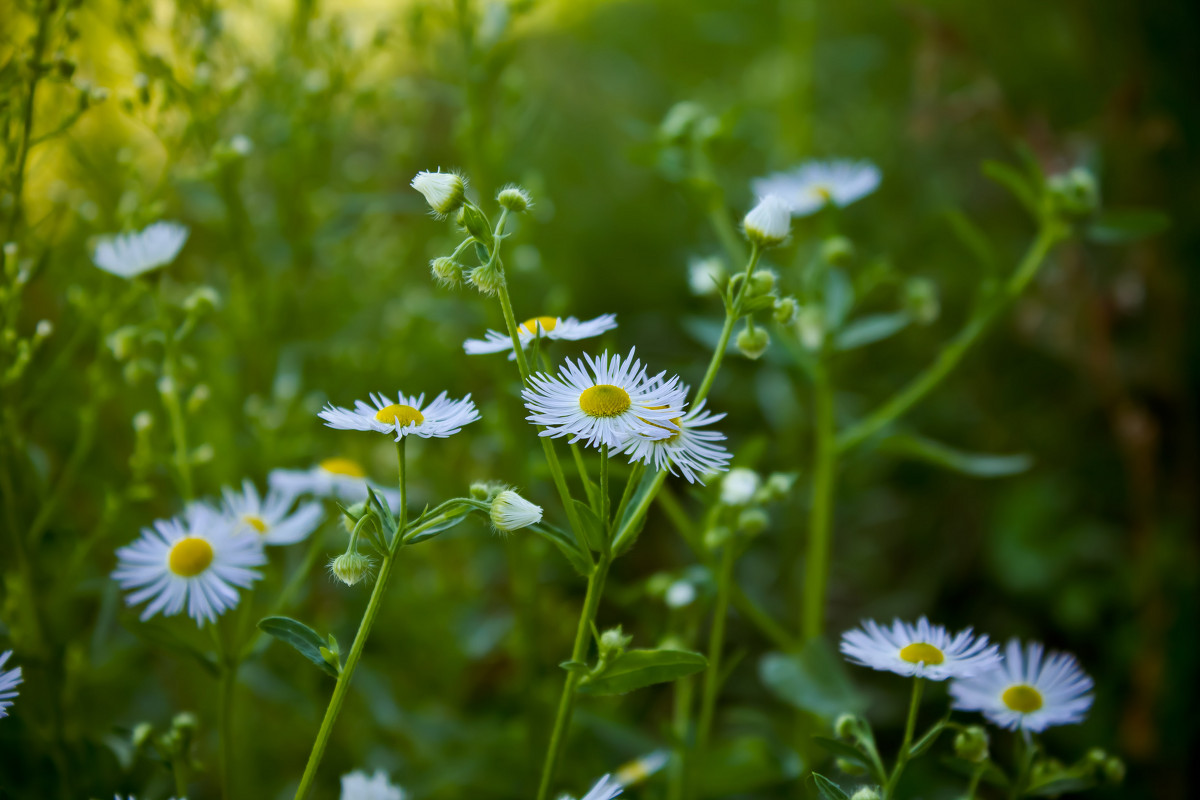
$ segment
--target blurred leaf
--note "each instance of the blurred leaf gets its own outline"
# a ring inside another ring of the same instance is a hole
[[[1123,244],[1135,242],[1158,234],[1166,230],[1170,224],[1170,219],[1165,213],[1152,209],[1106,209],[1101,211],[1085,230],[1085,235],[1088,240],[1100,244]]]
[[[1007,164],[992,160],[985,160],[982,166],[983,174],[1009,190],[1035,218],[1040,216],[1041,211],[1038,200],[1038,191],[1030,179],[1015,168]]]
[[[540,524],[528,526],[527,530],[551,542],[568,561],[580,575],[587,576],[591,569],[591,563],[586,555],[579,550],[572,537],[555,527],[544,522]]]
[[[695,766],[697,772],[695,783],[698,794],[703,797],[722,798],[756,791],[798,776],[797,762],[787,763],[772,751],[768,742],[759,736],[745,735],[714,745]]]
[[[651,470],[646,470],[627,506],[622,518],[616,526],[616,535],[620,534],[630,522],[632,517],[650,492],[655,490],[656,485],[661,485],[657,478],[657,473]],[[644,515],[638,522],[634,530],[625,536],[620,548],[615,554],[619,556],[628,550],[636,541],[640,532],[645,525],[646,519]]]
[[[1021,473],[1029,469],[1034,460],[1026,454],[1003,455],[975,454],[966,452],[915,434],[901,433],[889,436],[879,442],[879,449],[884,452],[916,458],[946,469],[981,478],[1002,477]]]
[[[854,746],[829,737],[815,736],[811,739],[821,747],[832,754],[841,758],[849,760],[867,767],[871,766],[870,757]]]
[[[973,221],[960,211],[953,209],[945,212],[945,217],[952,231],[958,239],[971,253],[979,263],[987,272],[992,273],[996,271],[997,263],[995,248],[987,236]]]
[[[965,777],[971,777],[980,766],[975,763],[961,758],[948,756],[940,759],[940,763],[948,769]],[[1008,777],[994,763],[988,762],[981,777],[983,781],[999,787],[1009,787]]]
[[[843,270],[836,268],[830,268],[826,276],[825,297],[825,309],[827,329],[832,331],[839,329],[854,304],[854,290],[851,281]]]
[[[560,663],[559,667],[569,672],[580,673],[587,673],[590,669],[587,664],[579,661],[567,660]]]
[[[703,670],[707,667],[707,659],[699,653],[680,650],[630,650],[615,659],[600,676],[585,678],[578,688],[580,693],[593,695],[622,694],[657,683],[672,681]]]
[[[947,719],[939,720],[934,726],[933,726],[918,740],[910,746],[909,753],[909,758],[915,758],[922,754],[935,743],[944,729]]]
[[[147,621],[125,626],[140,637],[180,654],[185,655],[193,659],[215,678],[219,673],[218,666],[210,656],[182,638],[165,626],[153,621]]]
[[[444,512],[431,520],[416,527],[405,536],[404,544],[410,545],[425,541],[432,538],[464,521],[473,509],[473,507],[465,504]]]
[[[845,351],[883,340],[899,332],[910,324],[911,318],[907,312],[896,312],[871,315],[857,319],[838,332],[834,340],[834,345],[837,350]]]
[[[812,772],[812,778],[821,796],[825,800],[850,800],[850,796],[831,780],[818,773]]]
[[[583,528],[582,532],[587,546],[596,553],[604,550],[605,535],[603,523],[589,505],[579,500],[573,500],[577,515]]]
[[[797,708],[812,712],[824,718],[831,718],[843,712],[862,712],[866,706],[864,698],[854,689],[845,673],[843,663],[823,639],[813,639],[805,644],[798,653],[788,654],[775,652],[766,654],[759,663],[759,675],[764,685],[774,694]]]
[[[288,644],[303,656],[331,676],[338,677],[338,670],[327,662],[320,651],[325,646],[325,640],[311,628],[301,622],[285,616],[272,616],[261,619],[258,624],[259,629],[275,638]]]
[[[1035,797],[1048,796],[1057,796],[1063,794],[1079,792],[1093,788],[1096,785],[1094,781],[1071,777],[1052,780],[1044,784],[1031,787],[1024,792],[1025,796]]]

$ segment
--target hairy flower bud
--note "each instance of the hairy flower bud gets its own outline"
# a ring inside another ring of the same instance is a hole
[[[798,308],[798,304],[795,298],[790,296],[776,300],[773,311],[773,316],[776,322],[783,325],[791,324],[796,318]]]
[[[873,787],[862,787],[855,792],[851,797],[851,800],[881,800],[881,795],[877,788]]]
[[[513,213],[522,213],[528,210],[532,205],[531,195],[522,187],[510,184],[502,189],[497,196],[497,202],[504,208]]]
[[[989,738],[985,728],[972,724],[957,734],[953,743],[955,754],[960,758],[977,763],[981,763],[988,758]]]
[[[774,289],[777,278],[774,272],[768,269],[762,269],[754,272],[751,276],[747,290],[749,297],[756,297],[768,294]]]
[[[415,176],[410,185],[424,196],[432,211],[439,218],[444,218],[457,210],[464,205],[466,184],[462,176],[455,173],[447,173],[422,171]]]
[[[504,285],[504,274],[498,267],[493,265],[477,267],[471,270],[469,276],[471,283],[482,293],[489,296],[495,296]]]
[[[855,249],[853,243],[844,236],[834,236],[823,240],[821,247],[821,258],[827,263],[834,266],[846,266],[854,259]]]
[[[751,536],[755,536],[764,531],[769,523],[769,517],[765,511],[759,508],[749,508],[744,510],[739,514],[737,522],[737,528],[739,532]]]
[[[449,257],[434,258],[430,263],[431,273],[437,284],[448,287],[458,287],[463,281],[463,266]]]
[[[1051,176],[1046,181],[1046,189],[1053,207],[1071,216],[1085,216],[1094,212],[1099,207],[1099,189],[1096,179],[1088,169],[1077,167],[1067,172]]]
[[[348,586],[354,585],[370,574],[372,566],[372,562],[370,558],[355,552],[347,552],[332,560],[329,566],[331,573],[339,580]]]
[[[750,241],[764,247],[780,244],[786,239],[790,232],[790,209],[784,202],[774,195],[769,195],[760,201],[744,218],[743,227],[745,234]]]
[[[905,308],[919,324],[927,325],[936,320],[940,312],[940,306],[937,286],[930,278],[911,278],[905,283],[903,300]]]
[[[739,332],[736,341],[736,345],[739,351],[748,358],[756,360],[764,354],[770,344],[770,337],[766,330],[760,327],[752,328],[748,325]]]
[[[632,640],[632,636],[625,636],[620,625],[603,632],[600,637],[599,644],[600,657],[604,660],[610,660],[621,655]]]
[[[498,494],[491,503],[490,516],[493,524],[499,531],[509,532],[521,529],[540,522],[542,518],[542,508],[522,498],[516,491],[506,490]]]

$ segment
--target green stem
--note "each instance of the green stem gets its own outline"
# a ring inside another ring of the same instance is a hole
[[[236,660],[223,659],[220,677],[220,706],[219,710],[220,764],[221,791],[223,800],[229,800],[233,797],[232,784],[234,770],[233,713],[234,715],[236,682],[239,665]]]
[[[884,789],[884,800],[889,800],[893,797],[894,792],[909,758],[909,754],[915,729],[923,687],[923,679],[918,676],[913,678],[913,686],[903,740],[896,761],[893,771]]]
[[[645,471],[645,464],[639,462],[633,465],[620,501],[616,510],[613,516],[613,524],[619,526],[622,519],[624,518],[626,510],[636,488],[640,483]]]
[[[600,473],[600,492],[598,512],[603,525],[606,545],[611,541],[611,531],[613,522],[609,517],[610,500],[609,477],[609,448],[606,444],[601,446]]]
[[[833,404],[833,391],[826,364],[819,357],[814,363],[814,416],[815,436],[812,473],[808,544],[802,607],[802,640],[806,641],[820,636],[823,632],[832,530],[832,514],[837,462],[836,433]]]
[[[728,540],[723,546],[719,569],[717,575],[717,592],[709,640],[708,665],[704,675],[704,683],[695,749],[702,759],[705,755],[712,725],[721,679],[721,660],[731,591],[735,543]]]
[[[644,517],[668,474],[665,469],[656,474],[649,489],[640,499],[637,505],[633,507],[632,511],[623,516],[628,520],[622,524],[619,520],[617,534],[613,537],[613,553],[621,553],[627,541],[634,536],[639,521]]]
[[[696,407],[707,395],[710,391],[727,349],[734,325],[741,316],[741,304],[744,293],[761,255],[761,248],[754,244],[746,267],[743,280],[736,297],[731,304],[727,301],[726,308],[726,315],[722,330],[705,375],[691,403],[692,407]]]

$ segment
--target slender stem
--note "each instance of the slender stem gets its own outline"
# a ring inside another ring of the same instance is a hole
[[[735,561],[734,553],[735,545],[731,540],[723,545],[719,569],[717,575],[717,592],[709,640],[708,665],[704,675],[704,683],[695,749],[702,759],[705,755],[711,730],[721,679],[721,661],[731,589],[733,568]]]
[[[235,704],[235,690],[239,663],[233,659],[223,659],[220,677],[220,727],[219,734],[220,742],[221,790],[224,800],[232,798],[232,786],[234,767],[233,717]]]
[[[187,782],[186,765],[185,760],[188,756],[184,755],[172,759],[171,763],[176,795],[179,798],[186,799],[188,795],[187,786]]]
[[[627,522],[622,523],[618,520],[619,527],[613,539],[613,551],[619,554],[623,549],[627,541],[632,538],[637,530],[637,523],[644,517],[668,474],[666,470],[661,470],[655,476],[649,489],[640,499],[630,512],[624,515]]]
[[[645,471],[645,463],[639,462],[633,466],[627,480],[626,485],[616,511],[613,516],[613,525],[618,527],[623,518],[634,491],[640,483]]]
[[[894,769],[884,789],[884,800],[890,800],[893,796],[894,792],[909,758],[909,754],[915,729],[923,687],[923,679],[918,676],[913,678],[913,686],[903,740],[896,761]]]
[[[674,685],[674,704],[673,725],[676,744],[673,750],[675,756],[670,766],[667,795],[667,800],[682,800],[689,793],[689,752],[693,742],[692,735],[692,715],[695,690],[695,675],[678,679]],[[682,640],[690,647],[695,638],[699,620],[698,615],[692,614]]]
[[[727,349],[734,325],[741,316],[741,304],[744,293],[761,255],[761,248],[754,243],[746,268],[743,280],[736,297],[730,305],[727,301],[725,321],[705,375],[692,401],[692,407],[697,406],[707,395],[710,391]]]
[[[24,182],[35,116],[35,104],[38,85],[45,71],[42,66],[43,55],[46,48],[54,5],[50,3],[42,3],[38,16],[38,25],[28,62],[31,70],[28,93],[22,109],[22,123],[21,136],[13,176],[13,207],[5,238],[5,242],[14,240],[14,234],[23,217],[23,204]]]
[[[599,515],[604,528],[604,533],[606,544],[611,540],[610,532],[613,522],[609,517],[610,498],[609,479],[609,448],[606,444],[601,446],[600,479]]]
[[[979,785],[983,775],[986,770],[986,761],[976,767],[972,772],[970,781],[967,790],[966,800],[975,800]]]
[[[801,633],[804,641],[820,636],[823,632],[832,529],[832,515],[837,461],[836,434],[833,406],[833,391],[827,368],[823,360],[819,358],[814,362],[814,388],[815,436],[811,490],[808,545],[803,592]]]

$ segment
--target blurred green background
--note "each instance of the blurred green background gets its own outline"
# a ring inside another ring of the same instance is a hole
[[[1197,159],[1198,8],[1183,2],[656,2],[126,2],[60,6],[43,58],[74,62],[39,88],[34,134],[61,131],[31,149],[21,215],[14,217],[13,150],[5,149],[4,222],[38,270],[14,319],[22,332],[49,318],[56,328],[21,382],[5,388],[2,464],[13,485],[0,525],[27,530],[65,474],[68,480],[33,557],[32,590],[26,595],[6,538],[0,553],[0,650],[14,646],[27,678],[12,717],[0,723],[0,798],[168,796],[165,775],[126,747],[132,726],[191,709],[201,718],[200,758],[215,766],[215,684],[197,664],[148,639],[109,578],[115,548],[180,505],[164,463],[169,440],[160,417],[152,435],[160,461],[135,469],[132,416],[145,409],[161,417],[154,381],[132,375],[106,343],[113,330],[150,314],[145,297],[120,307],[125,284],[89,265],[91,237],[171,218],[191,226],[191,240],[161,282],[174,298],[210,284],[223,299],[189,345],[191,376],[212,394],[188,419],[193,442],[212,449],[196,473],[201,493],[341,453],[362,459],[381,482],[395,478],[389,441],[322,428],[315,410],[377,391],[472,393],[485,418],[459,436],[410,448],[417,504],[461,493],[471,479],[507,479],[561,517],[504,357],[465,357],[461,340],[503,325],[494,302],[433,286],[426,263],[455,245],[450,225],[432,221],[408,182],[419,169],[462,168],[481,202],[510,180],[528,187],[537,202],[511,239],[509,272],[517,316],[618,314],[609,343],[698,382],[711,348],[702,332],[721,317],[718,301],[688,293],[688,259],[722,253],[707,216],[717,186],[735,220],[752,204],[749,179],[812,157],[870,158],[884,171],[880,191],[843,212],[837,224],[856,244],[856,264],[937,281],[942,317],[837,362],[838,416],[849,421],[877,405],[930,359],[961,322],[982,272],[946,217],[958,209],[989,234],[1005,270],[1020,256],[1033,227],[1013,199],[979,173],[982,159],[1012,160],[1023,142],[1049,173],[1083,163],[1098,174],[1105,203],[1161,207],[1175,222],[1164,236],[1123,249],[1071,242],[1058,248],[1032,290],[908,423],[966,451],[1029,454],[1034,466],[1019,475],[984,481],[867,448],[844,464],[838,496],[829,629],[837,633],[866,616],[930,617],[992,634],[1036,637],[1077,654],[1098,685],[1090,720],[1047,737],[1066,758],[1099,744],[1128,760],[1130,777],[1112,796],[1187,798],[1187,761],[1197,745],[1196,364]],[[320,797],[333,797],[338,773],[381,766],[418,798],[530,798],[582,595],[582,582],[554,554],[520,534],[503,541],[474,520],[404,555],[323,768]],[[740,466],[800,472],[796,492],[740,565],[740,583],[790,628],[795,626],[805,528],[810,406],[805,378],[777,339],[761,362],[731,356],[711,395]],[[237,797],[291,797],[332,683],[276,644],[242,671],[237,724]],[[729,647],[742,656],[725,690],[716,732],[729,751],[722,796],[797,797],[790,710],[762,687],[756,664],[771,645],[734,614]],[[669,740],[670,688],[581,702],[560,783],[579,794],[600,774]],[[651,575],[685,570],[695,560],[656,511],[633,554],[617,563],[599,622],[624,625],[646,647],[684,624],[645,588]],[[0,2],[0,58],[7,148],[15,131],[40,2]],[[348,644],[368,594],[315,575],[291,613]],[[689,149],[663,135],[659,122],[683,100],[717,119],[707,149],[711,175],[698,181]],[[904,693],[885,677],[854,669],[885,742],[898,740]],[[797,220],[793,245],[769,255],[785,289],[827,232],[822,220]],[[79,115],[82,80],[110,92]],[[865,305],[894,309],[898,285],[884,286]],[[932,776],[928,797],[952,797],[962,786]],[[328,552],[337,553],[345,536],[328,525]],[[216,796],[210,770],[195,797]],[[630,795],[662,797],[658,781]]]

